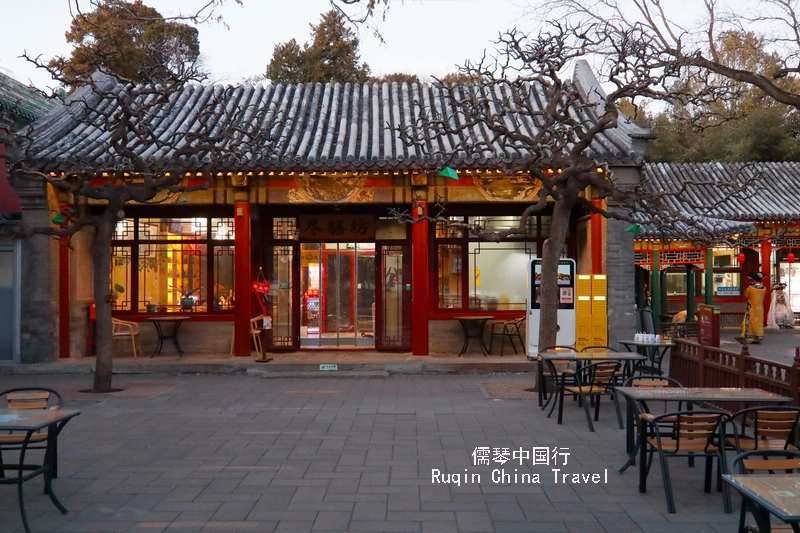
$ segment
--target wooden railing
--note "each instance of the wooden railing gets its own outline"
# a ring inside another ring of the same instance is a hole
[[[788,365],[757,358],[750,355],[747,345],[743,345],[742,349],[739,353],[701,345],[688,339],[674,339],[675,344],[670,355],[669,376],[688,387],[712,387],[757,388],[793,398],[793,405],[800,405],[800,348],[796,348],[796,353],[792,364]]]

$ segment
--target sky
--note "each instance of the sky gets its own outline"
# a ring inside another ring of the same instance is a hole
[[[425,76],[446,74],[453,71],[468,58],[479,58],[503,29],[536,25],[523,16],[526,0],[398,0],[393,3],[385,21],[375,20],[385,41],[381,43],[367,28],[359,30],[362,57],[377,75],[399,71]],[[233,83],[264,72],[275,45],[293,38],[304,43],[310,36],[309,24],[318,22],[321,13],[331,8],[328,0],[244,0],[244,8],[229,0],[219,10],[229,28],[212,23],[199,27],[202,58],[214,81]],[[45,71],[38,71],[18,57],[23,51],[46,58],[69,54],[70,48],[63,36],[71,21],[68,0],[0,0],[0,12],[5,20],[0,35],[0,71],[26,83],[32,83],[42,88],[53,84]],[[203,0],[145,0],[146,4],[158,9],[164,15],[188,12],[204,4]]]

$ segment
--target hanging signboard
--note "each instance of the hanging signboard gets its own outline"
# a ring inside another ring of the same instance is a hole
[[[300,239],[306,241],[370,241],[375,239],[375,216],[367,214],[335,214],[331,215],[299,215],[296,220]]]
[[[254,281],[252,284],[252,292],[259,294],[263,294],[268,295],[270,291],[270,283],[263,281]]]

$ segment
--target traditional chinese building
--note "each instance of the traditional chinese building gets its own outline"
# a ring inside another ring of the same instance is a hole
[[[417,355],[457,352],[463,334],[454,316],[489,315],[499,320],[524,315],[529,296],[526,279],[529,260],[539,255],[550,230],[550,209],[530,219],[526,234],[500,243],[483,241],[440,223],[399,224],[392,210],[408,212],[418,219],[435,211],[436,202],[446,203],[446,216],[455,221],[483,224],[489,230],[515,226],[541,186],[527,174],[508,175],[498,170],[529,156],[524,151],[505,149],[495,144],[488,131],[476,127],[462,133],[486,142],[488,149],[477,153],[456,152],[443,159],[459,139],[430,135],[424,148],[406,145],[397,130],[416,126],[413,110],[421,101],[455,117],[458,111],[438,87],[422,84],[314,84],[280,85],[229,88],[189,86],[176,98],[165,118],[151,127],[165,138],[187,130],[215,94],[214,105],[233,106],[246,102],[255,108],[269,108],[281,115],[281,148],[273,158],[210,168],[201,159],[177,162],[172,172],[183,174],[187,183],[211,178],[211,189],[163,196],[157,205],[129,205],[116,229],[111,269],[115,317],[142,322],[157,314],[181,314],[190,318],[181,332],[185,352],[229,353],[235,326],[233,354],[250,355],[250,319],[263,314],[272,321],[267,350],[346,349],[412,352]],[[576,259],[579,273],[613,272],[608,291],[610,342],[634,333],[633,235],[624,231],[626,224],[575,210],[563,256]],[[84,356],[92,295],[90,251],[92,236],[89,231],[49,260],[59,261],[59,340],[52,354],[68,357]],[[37,122],[40,167],[58,177],[65,161],[91,163],[103,155],[105,134],[63,109]],[[597,138],[590,149],[623,182],[638,182],[648,132],[626,121],[618,129]],[[574,80],[588,100],[603,91],[585,63],[577,65]],[[141,145],[141,153],[168,160],[171,150]],[[253,281],[269,282],[269,294],[262,298],[250,292]],[[153,343],[153,328],[142,323],[143,344]],[[445,164],[457,172],[458,180],[439,175]],[[54,207],[67,198],[51,198]],[[523,127],[536,128],[530,119]],[[23,361],[35,358],[23,352]]]
[[[728,222],[717,227],[730,239],[730,244],[707,247],[693,243],[689,237],[676,235],[666,240],[656,235],[637,234],[636,251],[637,306],[643,307],[649,303],[657,320],[668,321],[672,315],[686,309],[691,315],[697,302],[712,303],[720,307],[723,325],[739,325],[744,311],[743,293],[749,272],[763,272],[769,276],[765,283],[768,289],[776,282],[786,282],[794,311],[800,311],[800,268],[792,265],[795,256],[800,257],[800,163],[716,163],[648,164],[644,167],[645,183],[650,190],[675,193],[674,206],[690,213],[712,215]]]

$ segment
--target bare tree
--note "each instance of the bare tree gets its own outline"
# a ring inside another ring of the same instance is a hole
[[[615,153],[625,149],[617,146],[607,150],[613,139],[628,135],[617,130],[624,118],[618,113],[617,102],[642,97],[659,98],[666,92],[673,70],[649,68],[650,51],[635,40],[619,43],[616,60],[606,62],[605,78],[613,89],[606,94],[595,88],[591,94],[582,92],[588,89],[564,77],[562,72],[591,53],[601,37],[599,28],[592,24],[572,25],[553,23],[544,31],[530,36],[514,29],[500,36],[495,58],[468,63],[460,70],[476,83],[465,85],[439,83],[448,105],[437,102],[419,102],[418,124],[401,132],[406,143],[430,151],[433,145],[450,147],[441,153],[443,165],[456,155],[498,167],[506,174],[526,176],[541,183],[537,201],[525,208],[518,226],[502,232],[488,232],[480,225],[454,224],[445,216],[446,206],[440,203],[428,220],[461,227],[477,238],[497,241],[525,233],[528,219],[553,204],[551,231],[542,251],[541,320],[538,334],[541,346],[556,345],[558,296],[557,271],[573,208],[610,218],[648,225],[667,237],[676,233],[676,224],[699,241],[718,240],[724,233],[724,222],[708,217],[710,207],[691,200],[690,187],[703,184],[686,183],[680,191],[659,192],[641,183],[621,184],[601,156],[604,151],[626,162],[641,163],[643,154]],[[753,189],[752,178],[730,184],[730,194],[740,194]],[[397,217],[412,224],[417,222],[408,211],[394,211]],[[598,206],[587,191],[594,191],[595,197],[609,202],[609,210]]]
[[[619,43],[631,40],[648,49],[647,68],[671,70],[678,83],[669,88],[675,93],[667,95],[672,99],[688,99],[689,103],[710,102],[731,98],[740,93],[743,85],[757,88],[777,102],[800,109],[800,85],[796,76],[800,73],[800,6],[792,0],[760,0],[756,2],[735,2],[731,0],[702,0],[703,20],[683,21],[682,4],[661,0],[533,0],[530,12],[537,20],[558,13],[574,23],[591,23],[604,38],[596,43],[593,52],[612,59],[617,55]],[[775,53],[780,63],[769,72],[762,72],[757,66],[738,61],[739,56],[719,49],[724,36],[733,32],[754,32],[764,39],[769,51]]]
[[[243,169],[245,160],[267,161],[271,156],[275,141],[271,137],[274,121],[257,130],[251,125],[263,123],[257,117],[269,109],[254,109],[248,104],[235,104],[231,87],[205,87],[197,85],[207,79],[194,61],[171,63],[167,74],[161,77],[158,84],[139,84],[108,72],[99,64],[92,75],[66,75],[58,66],[27,54],[23,56],[38,68],[46,70],[57,84],[82,86],[69,97],[60,111],[15,134],[5,134],[0,141],[10,149],[6,161],[15,180],[31,180],[52,187],[69,198],[69,207],[61,213],[63,224],[44,227],[23,225],[2,227],[18,236],[49,235],[66,242],[84,228],[94,227],[96,231],[93,249],[94,278],[93,283],[97,312],[97,359],[93,387],[93,392],[109,392],[112,384],[112,301],[109,266],[111,262],[112,237],[117,223],[125,218],[125,208],[132,204],[158,204],[170,195],[208,188],[213,177],[222,170]],[[91,155],[55,160],[44,140],[53,120],[83,125],[84,141],[96,147]],[[186,96],[202,93],[207,96],[203,106],[192,109],[192,120],[177,120]],[[217,4],[214,0],[196,14],[180,18],[192,20],[211,17],[207,10]],[[186,167],[193,168],[192,180],[185,174]],[[173,122],[179,127],[164,129],[163,124]]]

